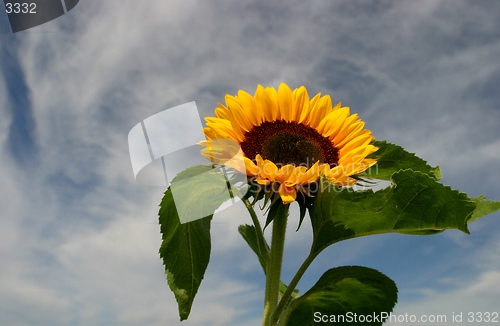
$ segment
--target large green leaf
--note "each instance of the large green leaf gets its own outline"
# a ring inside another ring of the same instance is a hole
[[[178,304],[180,319],[184,320],[188,318],[192,304],[209,262],[211,248],[210,229],[210,223],[212,216],[182,224],[180,222],[170,188],[166,192],[160,206],[159,219],[163,240],[159,251],[160,255],[164,262],[168,285],[174,294]]]
[[[397,301],[397,287],[391,279],[376,270],[358,266],[344,266],[328,270],[309,291],[293,300],[287,310],[288,317],[286,325],[291,326],[309,326],[322,324],[335,325],[382,325],[383,320],[388,317]]]
[[[314,204],[309,210],[314,234],[314,240],[312,252],[318,252],[333,243],[343,240],[367,235],[394,232],[417,234],[433,234],[445,229],[458,229],[468,234],[467,223],[471,220],[476,219],[499,209],[499,202],[486,202],[483,197],[472,199],[466,195],[441,184],[427,174],[410,170],[404,170],[393,174],[392,178],[393,186],[375,192],[371,190],[354,192],[348,188],[339,188],[322,180],[325,184],[317,195]]]
[[[385,141],[374,141],[372,144],[379,148],[376,152],[370,155],[369,158],[373,158],[377,159],[377,164],[364,172],[361,176],[364,177],[382,180],[390,180],[392,174],[400,170],[407,169],[411,169],[415,171],[419,171],[429,175],[439,180],[442,176],[439,166],[435,167],[431,167],[427,162],[417,156],[413,153],[408,152],[403,148],[397,145],[389,143]]]
[[[181,320],[187,319],[191,309],[192,304],[209,262],[211,246],[210,235],[210,221],[215,210],[224,202],[230,198],[230,188],[226,176],[223,171],[210,165],[191,167],[179,173],[172,181],[171,187],[167,190],[160,205],[159,219],[163,240],[160,249],[160,255],[164,262],[168,283],[177,300]]]

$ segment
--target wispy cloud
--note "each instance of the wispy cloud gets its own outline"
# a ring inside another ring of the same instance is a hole
[[[439,321],[441,325],[454,325],[461,320],[464,323],[480,323],[486,320],[497,320],[497,307],[496,303],[500,294],[497,290],[498,286],[499,272],[492,271],[481,275],[476,281],[477,285],[466,287],[458,287],[453,291],[437,293],[432,292],[421,301],[406,303],[397,306],[394,312],[395,318],[385,324],[390,325],[405,325],[413,318],[418,321],[426,321],[429,323]],[[446,305],[442,304],[446,301]]]
[[[163,267],[157,253],[161,238],[156,216],[163,189],[141,187],[135,183],[128,154],[127,133],[135,124],[161,110],[195,100],[203,115],[209,115],[225,94],[244,89],[252,93],[258,83],[277,87],[282,80],[293,86],[306,85],[313,96],[316,92],[328,93],[360,114],[376,137],[399,143],[443,168],[446,182],[476,196],[484,192],[497,200],[498,127],[500,99],[494,86],[500,78],[498,58],[500,50],[497,4],[486,1],[473,5],[465,1],[343,2],[318,1],[311,3],[212,2],[186,1],[175,4],[150,0],[147,6],[130,0],[81,2],[74,10],[52,22],[15,36],[15,46],[7,41],[4,46],[17,53],[31,105],[36,162],[28,167],[19,165],[7,144],[13,115],[5,78],[0,81],[0,139],[2,159],[0,253],[3,269],[0,275],[0,323],[9,324],[177,325],[176,303],[166,284]],[[407,237],[385,236],[342,243],[321,256],[301,285],[301,291],[322,270],[342,264],[362,264],[381,269],[418,293],[403,292],[397,310],[429,313],[443,309],[465,309],[464,298],[474,298],[476,307],[498,301],[496,265],[485,264],[486,258],[476,253],[498,246],[494,231],[498,226],[498,213],[475,225],[471,238],[449,235],[426,239],[427,257],[420,242]],[[213,218],[213,257],[187,325],[259,324],[263,276],[258,263],[237,232],[237,225],[250,222],[241,206],[235,206]],[[295,234],[296,222],[290,219],[287,252],[291,271],[301,262],[292,258],[307,254],[310,227],[307,223]],[[420,269],[397,270],[397,248],[409,250],[405,259],[418,259]],[[420,291],[440,285],[451,268],[451,284],[427,295]],[[430,267],[425,261],[445,247],[447,256]],[[418,275],[439,271],[441,278],[426,280]],[[467,255],[467,262],[459,261],[460,254]],[[466,275],[468,283],[455,282]]]

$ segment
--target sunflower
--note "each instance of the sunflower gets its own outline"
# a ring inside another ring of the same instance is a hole
[[[236,96],[226,95],[226,106],[220,103],[215,112],[215,117],[205,118],[207,126],[203,130],[207,140],[198,143],[204,147],[201,154],[214,163],[229,166],[245,174],[257,184],[275,189],[279,194],[284,204],[288,204],[296,200],[298,191],[309,195],[307,188],[323,175],[332,183],[341,186],[353,186],[356,181],[354,176],[364,171],[377,162],[367,156],[379,149],[370,144],[374,138],[369,130],[364,129],[364,122],[360,120],[357,114],[350,114],[350,109],[338,103],[333,107],[330,96],[318,94],[310,99],[306,89],[303,85],[293,91],[283,82],[278,89],[258,85],[254,97],[241,89]]]

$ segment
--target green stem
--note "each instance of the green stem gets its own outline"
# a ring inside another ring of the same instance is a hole
[[[271,317],[278,304],[281,273],[282,264],[284,249],[285,237],[289,206],[279,203],[279,207],[273,220],[272,236],[269,260],[267,265],[266,278],[266,283],[264,305],[263,322],[263,326],[269,326],[273,325],[271,322]]]
[[[288,285],[286,290],[283,295],[279,303],[271,317],[271,323],[276,323],[280,320],[280,326],[284,322],[286,322],[286,316],[281,316],[282,318],[280,319],[280,316],[283,311],[288,303],[294,290],[301,278],[312,262],[317,256],[319,252],[310,252],[291,281]]]
[[[265,240],[262,228],[254,209],[252,205],[248,199],[244,198],[242,200],[250,214],[255,227],[255,230],[257,238],[258,243],[257,243],[259,251],[260,252],[267,255],[269,254],[267,248],[267,244]]]

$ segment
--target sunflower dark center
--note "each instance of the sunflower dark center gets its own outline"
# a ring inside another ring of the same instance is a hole
[[[269,122],[265,122],[258,126],[254,127],[248,132],[245,135],[244,141],[240,144],[243,151],[247,157],[253,158],[258,154],[278,165],[294,164],[296,166],[301,166],[311,167],[317,160],[321,163],[328,163],[332,167],[338,165],[338,151],[329,139],[321,135],[313,128],[293,122],[287,122],[283,120]]]
[[[305,136],[285,131],[282,131],[268,137],[262,144],[262,157],[266,159],[284,164],[294,164],[295,166],[304,165],[309,166],[314,164],[310,162],[323,161],[324,159],[321,148],[318,144],[310,140]]]

